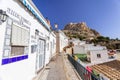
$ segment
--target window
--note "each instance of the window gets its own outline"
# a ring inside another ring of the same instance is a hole
[[[13,45],[22,46],[28,46],[28,41],[29,43],[28,39],[29,41],[29,31],[26,29],[24,29],[15,25],[13,25],[12,28],[12,36],[11,43],[13,47]]]
[[[11,49],[11,55],[13,56],[20,55],[24,54],[24,47],[22,46],[12,46]]]
[[[15,25],[13,23],[12,27],[12,31],[11,42],[11,56],[13,56],[25,54],[26,50],[25,52],[26,49],[24,48],[28,47],[29,41],[29,30],[23,28]]]
[[[101,54],[97,54],[97,58],[101,58]]]
[[[36,52],[37,48],[37,45],[32,45],[31,48],[31,53],[32,53]]]
[[[18,27],[17,23],[14,23],[13,25],[12,18],[10,22],[9,20],[6,25],[5,39],[4,46],[4,51],[3,49],[4,54],[3,52],[2,65],[3,65],[11,63],[22,60],[27,59],[28,59],[28,55],[29,49],[28,44],[29,46],[29,36],[30,38],[29,33],[30,31],[28,27],[27,26],[23,27],[25,26],[21,26],[19,25]]]

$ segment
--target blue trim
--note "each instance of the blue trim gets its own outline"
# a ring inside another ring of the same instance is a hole
[[[28,59],[28,55],[22,55],[24,56],[20,56],[11,58],[2,59],[2,65],[3,65],[15,62],[20,61],[26,59]]]
[[[46,22],[42,19],[42,17],[37,14],[35,10],[31,7],[32,6],[28,4],[26,0],[20,0],[27,9],[37,18],[35,19],[39,19],[37,20],[50,31],[50,29]]]

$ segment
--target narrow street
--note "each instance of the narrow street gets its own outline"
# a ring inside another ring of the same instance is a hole
[[[47,75],[47,80],[67,80],[64,68],[64,67],[63,63],[64,65],[63,61],[62,56],[60,53],[56,58],[56,60],[52,61],[51,62],[49,65],[50,66],[50,70],[48,76]]]
[[[43,72],[39,74],[37,78],[33,80],[80,80],[76,74],[76,72],[75,72],[73,67],[68,60],[66,55],[63,56],[63,54],[60,54],[55,57],[57,58],[52,59],[49,64],[48,64]]]
[[[43,74],[42,72],[40,76],[37,77],[40,77],[36,80],[67,80],[65,72],[64,65],[63,66],[64,63],[63,62],[62,55],[60,54],[55,57],[57,58],[52,59],[49,64],[48,64],[43,72]]]

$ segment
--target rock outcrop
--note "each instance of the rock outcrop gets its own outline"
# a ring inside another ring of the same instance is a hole
[[[85,22],[80,22],[82,23],[70,23],[65,26],[63,32],[69,37],[71,37],[83,39],[90,39],[100,36],[99,32],[95,31],[97,30],[91,29],[87,26]]]

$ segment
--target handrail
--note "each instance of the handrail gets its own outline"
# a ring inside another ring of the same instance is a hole
[[[74,59],[71,55],[68,54],[68,59],[74,67],[78,73],[79,75],[82,79],[83,80],[100,80],[100,78],[99,77],[94,75],[94,74],[90,72],[83,66],[77,61],[75,60]]]

